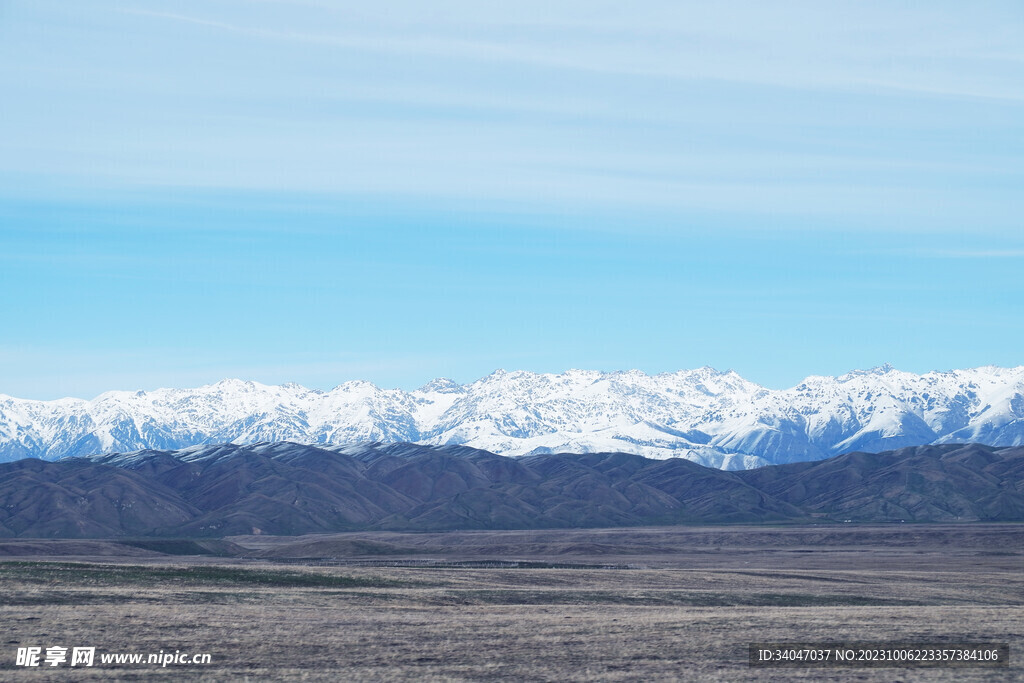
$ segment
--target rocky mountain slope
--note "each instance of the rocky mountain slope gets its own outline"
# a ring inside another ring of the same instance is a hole
[[[30,538],[74,538],[134,536],[219,537],[243,534],[285,535],[367,529],[414,530],[575,528],[707,523],[1024,521],[1024,449],[966,445],[925,446],[877,454],[853,453],[818,462],[774,466],[738,473],[706,468],[683,459],[654,460],[625,453],[549,454],[510,458],[467,447],[402,444],[325,448],[281,442],[243,446],[228,444],[169,451],[152,450],[49,462],[31,459],[0,465],[0,536]]]
[[[238,444],[286,440],[319,445],[346,445],[370,442],[408,442],[467,445],[508,456],[557,452],[629,452],[653,458],[681,457],[707,466],[736,470],[771,464],[816,460],[855,450],[876,451],[920,444],[976,442],[999,446],[1024,445],[1024,368],[989,367],[914,375],[886,366],[836,377],[810,377],[789,390],[769,390],[734,373],[704,368],[650,376],[637,371],[608,373],[573,370],[560,375],[499,371],[464,386],[442,378],[411,392],[382,389],[363,381],[348,382],[326,392],[290,384],[275,387],[232,379],[194,389],[162,389],[146,392],[108,392],[92,400],[33,401],[0,396],[0,463],[30,456],[50,460],[68,456],[141,449],[175,449],[200,444],[231,442]]]

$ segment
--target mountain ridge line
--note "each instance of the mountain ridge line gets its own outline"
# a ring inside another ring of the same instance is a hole
[[[501,370],[464,385],[440,377],[415,390],[383,389],[361,379],[343,383],[328,392],[293,384],[266,385],[250,381],[226,380],[196,388],[106,392],[93,399],[26,400],[0,395],[0,462],[33,456],[45,459],[147,448],[174,449],[205,443],[280,441],[341,445],[380,441],[467,445],[506,455],[575,452],[622,451],[657,458],[682,457],[704,465],[732,470],[826,458],[854,450],[875,451],[928,443],[983,443],[999,446],[1024,445],[1024,366],[1005,368],[991,366],[916,375],[886,365],[833,377],[812,375],[790,389],[775,390],[750,382],[733,371],[720,372],[709,367],[650,375],[635,370],[615,372],[572,370],[559,374]]]

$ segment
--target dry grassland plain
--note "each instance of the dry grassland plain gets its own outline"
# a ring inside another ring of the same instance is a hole
[[[885,527],[678,528],[415,534],[365,533],[294,538],[242,537],[230,539],[234,557],[165,555],[146,548],[107,541],[0,541],[1,680],[133,680],[153,677],[180,680],[828,680],[847,681],[1024,680],[1024,525],[902,526]],[[748,642],[769,641],[1008,642],[1012,651],[1009,669],[751,669],[747,662]],[[95,646],[99,653],[210,653],[208,665],[97,664],[89,668],[15,666],[18,647]]]

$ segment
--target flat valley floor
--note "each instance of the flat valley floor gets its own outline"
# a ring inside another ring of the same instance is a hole
[[[1024,680],[1024,524],[762,527],[715,527],[426,533],[367,532],[300,537],[237,536],[222,543],[0,540],[0,680],[132,680],[155,677],[179,680],[579,680],[828,680],[847,681]],[[1010,668],[753,669],[748,666],[748,644],[755,641],[826,642],[1002,642],[1010,644]],[[15,664],[18,647],[97,647],[94,667],[20,667]],[[100,664],[102,653],[160,653],[210,653],[210,665]],[[174,555],[213,550],[224,555]]]

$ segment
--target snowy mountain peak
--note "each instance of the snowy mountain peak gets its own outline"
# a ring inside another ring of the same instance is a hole
[[[416,442],[424,444],[461,444],[509,455],[570,451],[625,451],[653,457],[682,457],[711,466],[735,469],[776,463],[818,459],[853,450],[878,451],[910,445],[971,441],[1000,446],[1024,445],[1024,368],[985,367],[915,375],[887,365],[834,377],[810,376],[793,388],[773,391],[729,371],[705,367],[651,376],[636,370],[613,372],[573,369],[560,374],[500,370],[465,385],[440,377],[415,390],[383,389],[362,379],[346,382],[325,393],[292,383],[274,386],[232,378],[194,389],[159,389],[144,392],[112,391],[90,400],[33,401],[0,396],[0,460],[156,449],[178,449],[199,444],[274,442],[350,445],[368,442]]]
[[[419,393],[465,393],[465,388],[450,378],[437,378],[425,384],[415,391]]]
[[[836,378],[841,381],[848,381],[857,377],[874,376],[885,376],[894,373],[900,373],[890,363],[885,363],[866,370],[854,370]]]

